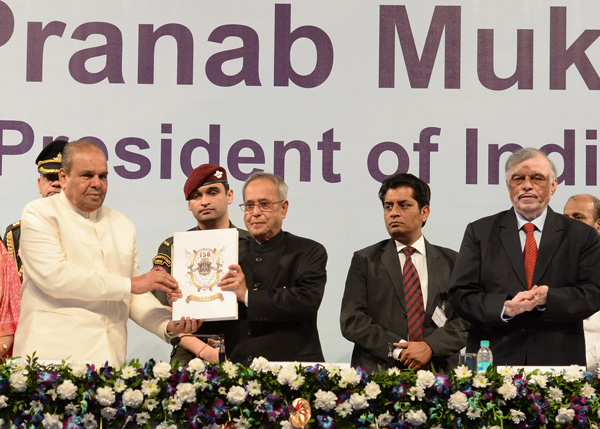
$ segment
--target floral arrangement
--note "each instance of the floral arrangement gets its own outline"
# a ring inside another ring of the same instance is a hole
[[[485,373],[474,374],[464,365],[449,373],[392,369],[370,375],[360,368],[343,368],[333,365],[302,366],[298,364],[274,365],[262,358],[255,359],[249,368],[228,361],[217,365],[194,359],[185,367],[151,360],[143,364],[135,360],[119,369],[106,365],[99,368],[83,363],[40,364],[35,357],[10,359],[0,362],[0,426],[22,428],[40,427],[48,429],[109,427],[114,428],[278,428],[291,429],[290,416],[294,411],[292,403],[295,398],[305,398],[311,406],[312,416],[307,428],[413,428],[572,427],[599,428],[600,404],[598,397],[600,382],[598,372],[585,372],[575,365],[557,374],[534,371],[528,374],[510,367],[497,371],[491,368]]]

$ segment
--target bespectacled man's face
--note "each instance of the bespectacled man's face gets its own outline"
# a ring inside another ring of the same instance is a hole
[[[551,197],[555,191],[557,186],[557,178],[552,179],[552,171],[548,160],[541,154],[517,164],[507,173],[507,186],[514,209],[525,218],[530,221],[540,216],[549,204]]]

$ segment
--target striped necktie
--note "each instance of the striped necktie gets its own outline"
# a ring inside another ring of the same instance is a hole
[[[534,272],[538,249],[533,233],[536,227],[531,223],[526,223],[523,227],[523,229],[526,233],[526,240],[524,250],[524,260],[527,284],[527,288],[531,290],[532,284],[532,280]]]
[[[400,250],[407,257],[403,269],[403,278],[406,306],[407,304],[408,336],[408,341],[421,341],[423,338],[423,328],[425,315],[424,312],[424,307],[420,281],[416,268],[413,263],[411,258],[412,254],[416,252],[416,249],[412,247],[406,247]]]

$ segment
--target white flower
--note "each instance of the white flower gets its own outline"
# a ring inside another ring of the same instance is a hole
[[[126,380],[130,378],[134,377],[137,375],[137,371],[133,366],[128,365],[124,367],[123,367],[121,371],[121,378]]]
[[[277,377],[277,381],[282,385],[287,385],[291,383],[296,377],[296,369],[290,366],[285,366],[281,368]]]
[[[480,418],[480,417],[482,413],[481,409],[477,408],[472,408],[474,407],[470,406],[469,407],[466,414],[467,414],[467,417],[472,420]]]
[[[87,364],[86,364],[82,362],[70,362],[69,367],[70,365],[71,373],[76,377],[81,377],[87,373]]]
[[[249,381],[246,387],[246,391],[247,390],[249,395],[251,396],[255,396],[263,394],[262,393],[262,387],[260,383],[256,380],[252,380],[250,381]]]
[[[329,378],[331,378],[336,375],[339,375],[341,371],[341,367],[339,365],[333,364],[326,364],[326,366],[325,367],[329,376]]]
[[[571,365],[565,370],[564,375],[564,377],[567,382],[571,382],[582,379],[583,377],[583,373],[581,369],[578,365]]]
[[[413,386],[408,390],[408,394],[413,401],[414,401],[416,397],[418,400],[422,400],[425,395],[425,392],[423,388],[419,386]]]
[[[183,403],[180,399],[176,397],[173,397],[168,400],[168,404],[167,407],[169,411],[174,412],[180,410],[183,404]]]
[[[473,379],[473,387],[478,388],[484,388],[488,386],[489,384],[488,380],[486,376],[482,374],[477,374]]]
[[[415,410],[409,410],[406,416],[406,422],[411,425],[416,426],[420,426],[427,422],[427,417],[425,413],[421,410],[413,411]]]
[[[154,399],[150,398],[144,402],[144,407],[150,411],[153,411],[156,407],[158,405],[158,401]]]
[[[435,375],[430,371],[424,370],[420,370],[418,371],[417,372],[417,376],[416,385],[425,389],[430,387],[434,385],[435,381]]]
[[[190,403],[196,401],[196,390],[193,384],[189,383],[179,383],[177,386],[176,396],[180,398],[184,402]]]
[[[9,382],[10,384],[16,391],[21,392],[25,391],[27,387],[27,378],[23,371],[18,371],[13,373],[12,373],[9,378]]]
[[[172,375],[171,366],[169,363],[163,362],[161,361],[156,364],[153,368],[153,372],[154,376],[163,380],[168,378]]]
[[[470,378],[473,374],[469,367],[465,365],[459,365],[454,369],[454,373],[457,379],[461,379]]]
[[[110,406],[115,402],[116,398],[115,393],[112,388],[107,386],[104,386],[97,389],[96,394],[96,398],[99,404],[103,406]]]
[[[127,386],[124,380],[120,378],[116,379],[114,385],[114,390],[119,393],[123,392],[127,387]]]
[[[596,396],[596,391],[589,383],[585,382],[581,389],[581,396],[586,397],[584,398],[590,399]]]
[[[339,385],[343,388],[349,384],[351,385],[355,385],[359,383],[361,379],[361,375],[357,371],[356,369],[352,368],[343,368],[340,373],[340,381]]]
[[[79,409],[79,406],[72,403],[69,403],[65,408],[65,413],[68,415],[72,416],[77,414]]]
[[[219,387],[218,391],[220,395],[225,395],[227,394],[227,390],[224,386],[220,386],[222,387]]]
[[[281,429],[293,429],[293,428],[292,424],[288,421],[282,421],[281,424]]]
[[[509,378],[511,379],[516,375],[518,371],[516,368],[510,366],[506,366],[502,368],[501,367],[498,371],[498,375],[499,374],[505,378]]]
[[[110,407],[106,407],[102,409],[101,414],[102,417],[108,420],[112,420],[115,418],[117,410],[114,408]]]
[[[34,414],[43,410],[43,405],[40,401],[36,400],[33,400],[32,402],[31,400],[30,407]]]
[[[517,389],[513,384],[505,383],[498,389],[498,393],[502,395],[503,396],[505,400],[510,400],[516,397],[517,395]]]
[[[71,400],[75,398],[77,393],[78,388],[72,381],[67,379],[60,385],[56,388],[57,393],[61,399]]]
[[[387,373],[391,376],[396,376],[400,375],[400,370],[398,368],[394,367],[390,368],[388,368]]]
[[[381,428],[387,427],[392,421],[393,420],[393,416],[387,411],[385,413],[378,416],[376,421],[378,426]]]
[[[367,398],[368,399],[375,399],[381,392],[381,390],[378,384],[373,381],[370,381],[365,387],[364,391]]]
[[[330,391],[324,391],[320,389],[315,393],[315,408],[324,410],[324,411],[328,412],[336,406],[337,399],[337,395]]]
[[[341,417],[345,417],[351,414],[353,409],[352,408],[351,404],[347,401],[344,402],[336,406],[335,409],[336,413],[340,415]]]
[[[464,393],[459,391],[454,393],[449,397],[448,406],[449,408],[458,412],[463,412],[467,409],[468,405],[468,398]]]
[[[548,379],[546,378],[548,377],[542,374],[534,374],[536,375],[532,375],[530,379],[530,383],[539,385],[542,388],[546,388]]]
[[[0,395],[0,409],[5,408],[8,404],[8,398],[4,395]]]
[[[129,388],[123,393],[122,399],[124,405],[128,407],[135,408],[139,407],[142,403],[144,399],[144,396],[141,390],[136,390]]]
[[[202,359],[197,358],[193,358],[188,364],[187,368],[189,372],[193,373],[204,372],[206,368],[204,363]]]
[[[142,413],[138,413],[136,417],[136,421],[138,425],[143,425],[147,424],[150,420],[150,414],[146,412],[140,412]]]
[[[521,411],[513,409],[510,409],[510,417],[515,424],[517,424],[525,420],[525,413],[524,413]]]
[[[254,358],[250,366],[250,367],[253,371],[261,373],[262,372],[268,372],[269,368],[269,363],[267,359],[261,356],[261,357]]]
[[[225,372],[229,378],[235,378],[237,375],[238,371],[238,367],[234,363],[230,361],[227,361],[223,363],[222,368]]]
[[[178,429],[177,426],[178,425],[169,424],[165,422],[161,422],[160,424],[156,426],[156,429]],[[213,426],[216,426],[218,429],[218,426],[214,425],[211,424],[211,425],[205,427],[205,429],[213,429]]]
[[[242,403],[246,400],[246,391],[243,387],[239,386],[232,386],[229,390],[227,394],[227,398],[230,403],[234,405],[238,405]]]
[[[12,372],[20,371],[24,371],[27,365],[27,359],[24,357],[20,357],[9,362],[10,368]]]
[[[84,429],[95,429],[99,426],[98,425],[93,414],[89,413],[86,413],[83,417],[83,421]]]
[[[361,410],[367,408],[369,404],[365,396],[357,393],[353,393],[350,397],[348,401],[354,410]]]
[[[558,411],[556,418],[556,422],[559,423],[567,423],[572,421],[575,415],[575,411],[573,409],[559,408]]]
[[[559,389],[561,388],[554,387],[550,387],[549,389],[548,396],[556,402],[560,402],[561,401],[563,397],[563,392]]]
[[[233,421],[235,425],[236,428],[249,428],[250,426],[250,421],[244,417],[242,416],[238,417],[240,418],[234,418]]]
[[[54,414],[46,413],[42,422],[43,427],[46,429],[62,429],[63,426],[59,416]]]
[[[157,379],[150,379],[146,380],[143,380],[142,383],[141,390],[143,394],[147,396],[151,396],[155,393],[159,392],[160,391],[159,384],[158,386],[159,380]]]

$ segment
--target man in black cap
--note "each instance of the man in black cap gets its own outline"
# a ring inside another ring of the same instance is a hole
[[[37,182],[39,191],[43,198],[55,195],[61,192],[61,186],[58,178],[58,174],[62,164],[62,153],[67,142],[62,140],[55,140],[48,145],[43,149],[35,160],[39,174]],[[19,254],[19,250],[21,221],[20,220],[8,226],[5,233],[4,239],[7,249],[12,257],[16,261],[21,281],[23,280],[23,269],[21,260]]]
[[[208,164],[203,164],[192,171],[184,186],[184,193],[189,208],[197,222],[197,226],[188,231],[236,228],[229,219],[228,207],[233,201],[233,190],[228,187],[227,174],[224,168],[216,165]],[[182,363],[186,363],[196,356],[209,361],[218,362],[218,351],[197,338],[191,337],[183,337],[173,356],[172,361],[177,360]],[[173,237],[169,237],[160,244],[157,255],[153,259],[153,269],[165,271],[171,275]],[[157,290],[153,294],[165,305],[170,306],[165,292]],[[250,237],[249,232],[238,228],[240,242]],[[202,332],[206,332],[206,326]]]

